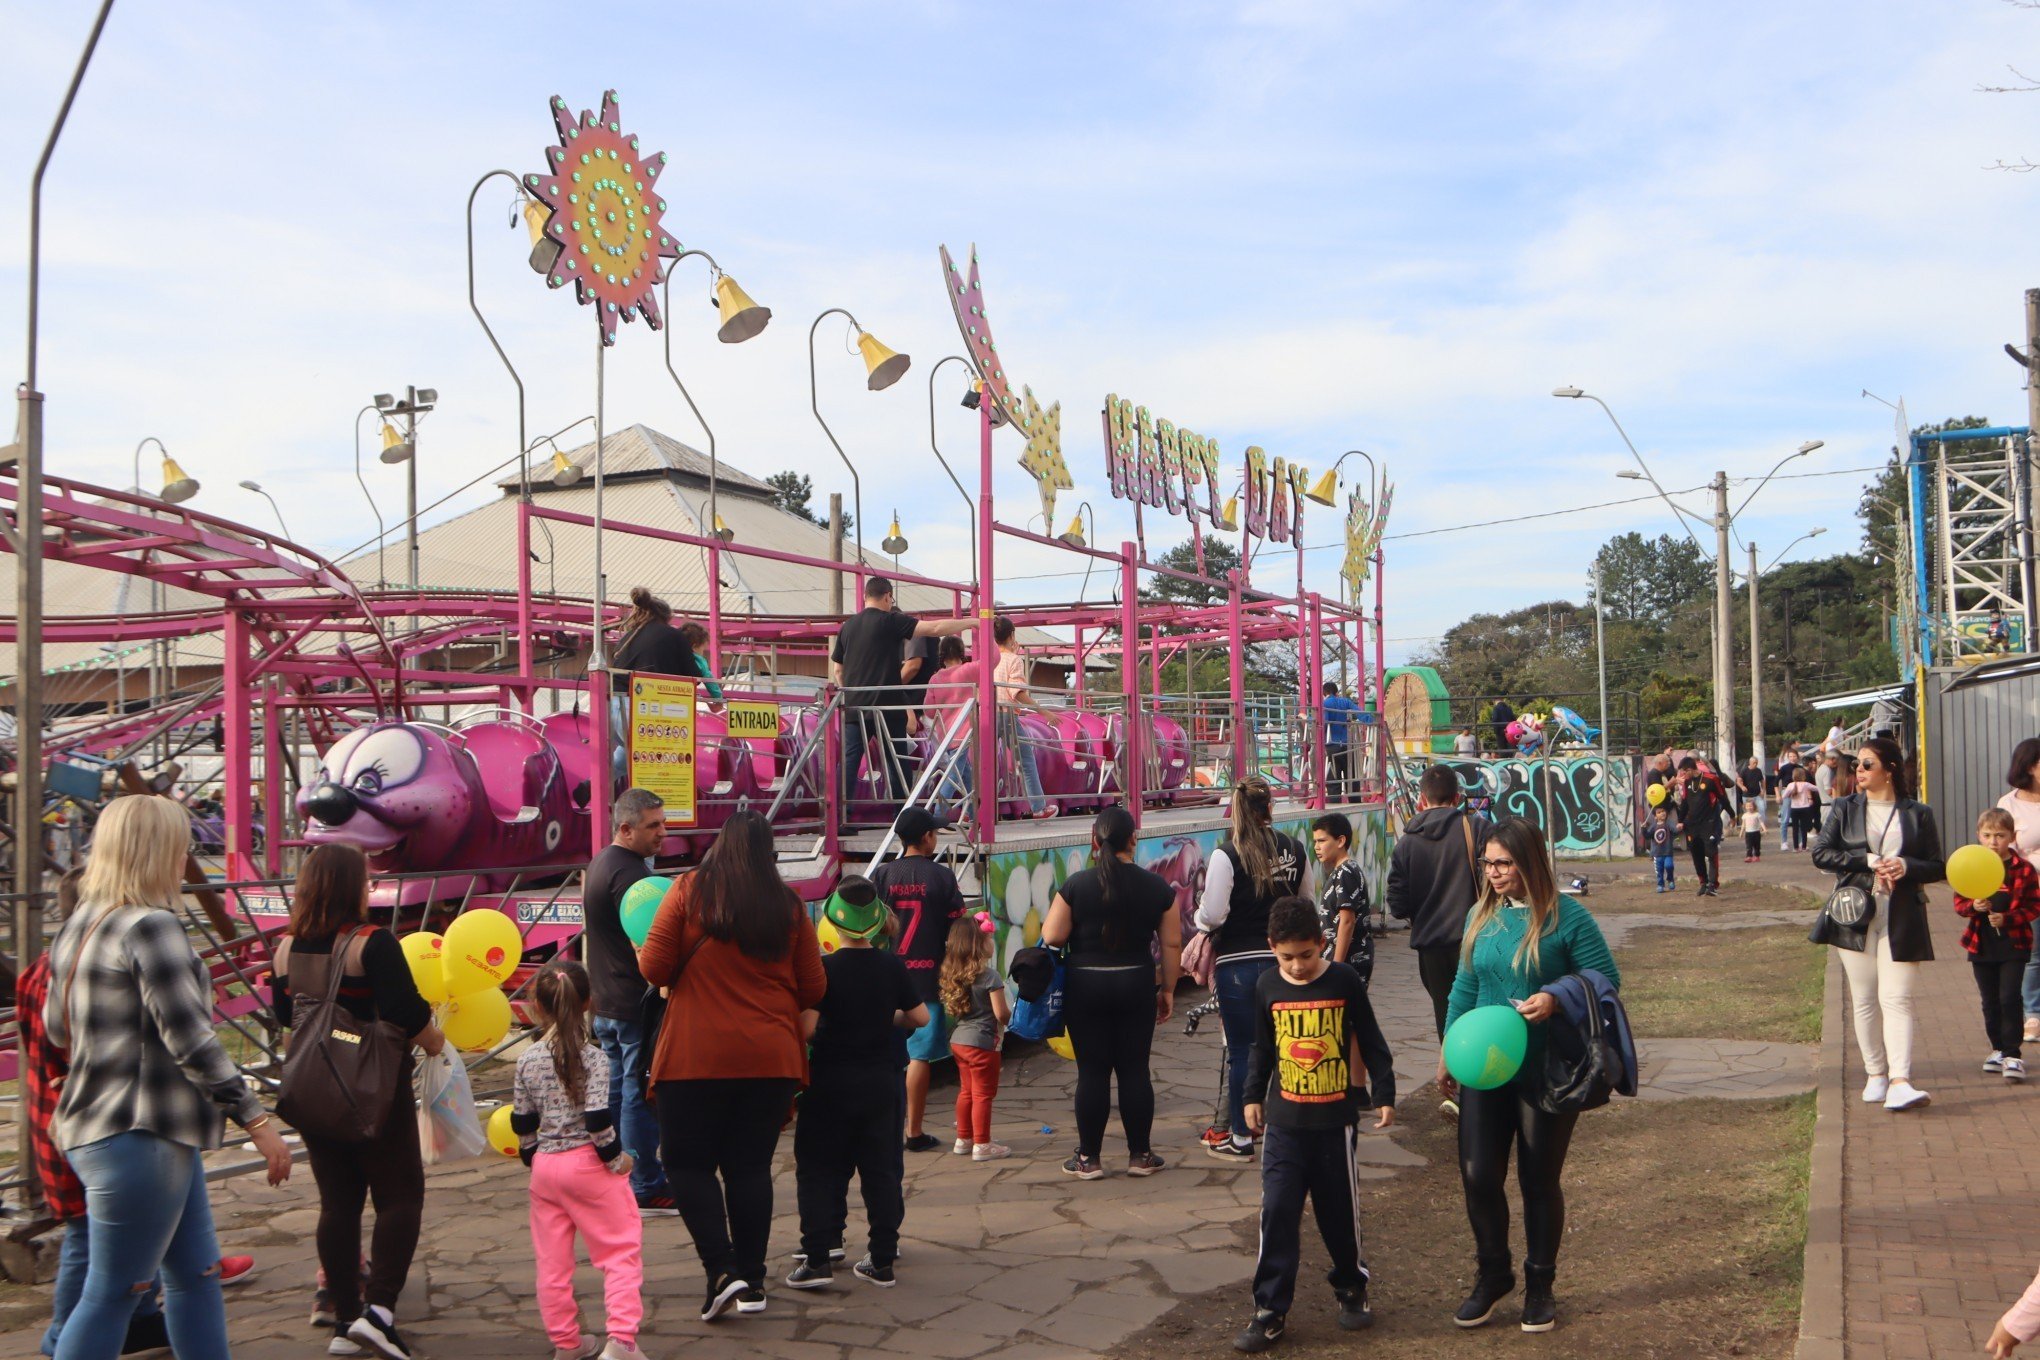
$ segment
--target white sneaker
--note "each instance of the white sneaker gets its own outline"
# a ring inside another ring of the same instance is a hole
[[[2023,1024],[2023,1039],[2027,1041],[2040,1042],[2040,1017],[2027,1017]]]
[[[958,1138],[954,1141],[951,1154],[961,1156],[970,1154],[973,1147],[972,1140],[965,1138]]]
[[[2022,1058],[2006,1058],[2003,1063],[2003,1074],[2006,1081],[2012,1083],[2023,1083],[2026,1070]]]
[[[1998,1050],[1994,1050],[1982,1063],[1982,1071],[1989,1073],[2001,1072],[2004,1060],[2002,1052]]]
[[[1895,1112],[1915,1108],[1922,1108],[1930,1103],[1930,1095],[1912,1086],[1908,1080],[1899,1079],[1891,1081],[1884,1105],[1886,1110]]]
[[[994,1142],[974,1145],[971,1152],[972,1161],[979,1162],[1004,1159],[1011,1156],[1011,1149],[1007,1146]]]
[[[336,1334],[329,1343],[326,1352],[330,1356],[359,1356],[366,1353],[364,1347],[343,1334]]]
[[[1885,1076],[1870,1076],[1867,1081],[1862,1093],[1862,1100],[1866,1103],[1878,1103],[1885,1100],[1889,1091],[1889,1082]]]

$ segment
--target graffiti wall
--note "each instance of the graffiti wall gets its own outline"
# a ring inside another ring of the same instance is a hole
[[[1547,804],[1552,818],[1552,841],[1558,857],[1581,858],[1605,855],[1611,839],[1618,854],[1636,853],[1637,809],[1641,807],[1637,760],[1620,756],[1605,764],[1597,752],[1571,752],[1544,760],[1518,757],[1482,759],[1401,756],[1405,775],[1412,786],[1430,764],[1443,764],[1457,772],[1467,803],[1490,817],[1517,817],[1543,827]]]
[[[1014,951],[1038,942],[1041,924],[1062,881],[1090,864],[1087,843],[1002,852],[987,857],[983,900],[998,926],[997,958],[1001,969]],[[1186,930],[1204,884],[1205,867],[1226,834],[1222,828],[1143,836],[1136,845],[1135,862],[1166,878],[1176,890],[1176,905]],[[1377,910],[1384,890],[1392,839],[1385,808],[1374,807],[1363,810],[1342,809],[1354,824],[1355,854],[1365,871]],[[1311,817],[1279,819],[1276,827],[1299,841],[1309,853]]]

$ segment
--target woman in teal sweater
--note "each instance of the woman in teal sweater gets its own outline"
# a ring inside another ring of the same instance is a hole
[[[1540,832],[1527,821],[1506,818],[1496,826],[1482,855],[1484,890],[1468,917],[1458,969],[1448,1003],[1447,1027],[1477,1006],[1512,1004],[1530,1024],[1526,1059],[1514,1079],[1493,1090],[1458,1089],[1440,1058],[1438,1084],[1460,1101],[1459,1148],[1465,1196],[1477,1251],[1478,1279],[1454,1318],[1460,1327],[1481,1327],[1515,1286],[1505,1185],[1512,1145],[1517,1147],[1526,1236],[1523,1331],[1544,1332],[1555,1326],[1555,1261],[1565,1222],[1561,1174],[1577,1112],[1551,1114],[1536,1103],[1542,1082],[1543,1026],[1556,1011],[1554,998],[1540,989],[1569,974],[1592,968],[1619,986],[1620,976],[1597,923],[1580,903],[1559,893]]]

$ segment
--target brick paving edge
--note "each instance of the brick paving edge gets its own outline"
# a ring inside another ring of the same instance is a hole
[[[1824,978],[1821,1042],[1816,1062],[1816,1121],[1811,1149],[1799,1332],[1795,1360],[1844,1360],[1843,1153],[1847,1093],[1844,1082],[1844,1047],[1847,1024],[1843,1001],[1843,978],[1838,953],[1831,948]]]

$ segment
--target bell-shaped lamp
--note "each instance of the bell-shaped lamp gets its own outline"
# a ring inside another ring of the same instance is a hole
[[[718,338],[725,343],[738,343],[753,337],[763,330],[772,317],[772,310],[757,303],[726,273],[717,278],[714,290],[719,312]]]
[[[175,460],[166,454],[162,464],[163,486],[159,498],[166,503],[180,503],[189,499],[200,489],[200,483],[188,475]]]
[[[1336,505],[1338,486],[1336,469],[1328,470],[1320,476],[1306,493],[1307,499],[1324,506],[1331,507]]]
[[[1238,498],[1236,495],[1228,498],[1225,504],[1222,515],[1216,526],[1220,530],[1227,532],[1236,532],[1239,526],[1238,517]]]
[[[575,484],[581,479],[582,469],[562,452],[555,448],[550,465],[550,475],[553,485],[557,487],[569,487]]]
[[[399,464],[408,460],[413,456],[414,446],[406,440],[396,426],[386,421],[382,426],[382,450],[378,458],[385,464]]]
[[[882,390],[894,384],[910,367],[910,357],[889,348],[868,332],[860,331],[858,345],[868,371],[867,389],[874,391]]]
[[[908,541],[904,536],[895,510],[891,523],[889,535],[881,544],[882,551],[894,556],[899,556],[908,550]]]
[[[1087,545],[1084,537],[1082,516],[1081,511],[1074,516],[1068,529],[1059,537],[1059,541],[1071,547],[1082,548]]]
[[[538,199],[526,198],[522,205],[522,213],[532,242],[528,262],[533,271],[541,275],[549,273],[563,248],[563,243],[547,234],[546,229],[552,210]]]
[[[734,530],[729,526],[721,515],[717,512],[714,516],[714,529],[715,537],[726,544],[734,539]]]

